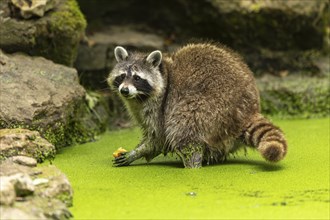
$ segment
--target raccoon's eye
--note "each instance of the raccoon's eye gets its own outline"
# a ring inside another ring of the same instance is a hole
[[[142,78],[136,75],[134,75],[133,78],[135,81],[138,81]]]
[[[124,80],[126,76],[126,74],[121,74],[120,77],[121,80]]]

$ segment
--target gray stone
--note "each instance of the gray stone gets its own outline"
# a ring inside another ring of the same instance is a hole
[[[67,207],[66,204],[59,200],[55,198],[48,199],[50,198],[35,197],[26,204],[27,206],[22,207],[23,211],[24,209],[28,210],[29,209],[25,207],[39,207],[34,211],[35,215],[40,214],[38,215],[43,215],[47,217],[47,219],[62,220],[71,219],[73,216]]]
[[[17,173],[17,174],[10,176],[8,176],[10,182],[14,185],[15,191],[17,196],[22,196],[22,197],[30,195],[34,193],[35,189],[35,187],[31,178],[28,174],[24,173]]]
[[[47,184],[49,181],[48,179],[42,178],[37,178],[33,180],[33,184],[36,186],[43,184]]]
[[[35,167],[37,164],[37,160],[34,158],[26,156],[14,156],[10,158],[13,162],[18,164],[31,167]]]
[[[51,144],[46,140],[40,136],[39,132],[35,131],[31,131],[26,129],[0,129],[0,160],[10,157],[13,162],[27,166],[36,166],[36,160],[40,162],[44,161],[46,159],[54,159],[56,151],[54,145]]]
[[[241,10],[245,12],[257,12],[264,9],[278,10],[285,11],[289,9],[293,12],[299,14],[306,14],[308,15],[321,9],[324,7],[324,0],[316,0],[312,2],[308,0],[292,0],[288,1],[274,0],[264,0],[260,1],[250,0],[234,0],[227,2],[220,0],[211,0],[210,2],[216,7],[220,10],[224,12],[230,12],[234,11]]]
[[[88,19],[89,26],[88,28],[91,32],[99,29],[101,24],[107,25],[110,20],[112,25],[121,24],[130,24],[134,27],[156,33],[163,33],[169,40],[180,41],[185,41],[193,38],[202,39],[200,38],[213,39],[219,41],[237,49],[244,47],[261,47],[278,50],[296,49],[300,50],[324,48],[329,47],[329,30],[329,1],[321,0],[292,0],[288,1],[278,0],[232,0],[228,1],[220,0],[195,1],[185,0],[169,0],[165,2],[150,0],[144,0],[142,5],[140,1],[128,0],[124,1],[114,0],[113,1],[99,0],[103,3],[96,5],[92,2],[87,0],[78,0],[82,10]],[[124,13],[130,11],[134,13]]]
[[[145,48],[164,48],[164,39],[158,35],[150,33],[143,32],[135,30],[131,27],[127,26],[112,26],[101,31],[96,32],[88,38],[93,42],[108,45],[121,45],[134,47]]]
[[[261,108],[264,114],[274,117],[281,118],[304,118],[327,117],[329,116],[330,108],[329,102],[330,96],[330,90],[328,78],[330,76],[322,77],[289,76],[281,78],[272,76],[264,76],[256,81],[260,92],[261,100]]]
[[[11,176],[20,173],[26,173],[32,176],[38,175],[37,171],[36,171],[30,167],[14,163],[12,160],[8,159],[7,159],[3,161],[0,161],[0,176]]]
[[[35,196],[30,198],[23,202],[16,202],[14,206],[16,208],[21,211],[21,212],[26,213],[31,216],[35,216],[41,219],[48,219],[61,220],[70,219],[72,216],[71,212],[68,209],[64,203],[57,199],[53,198],[52,199],[40,197],[39,196]]]
[[[85,44],[81,44],[78,49],[78,54],[77,59],[75,62],[75,66],[78,70],[83,71],[88,71],[103,70],[105,69],[107,65],[107,61],[108,45],[106,45],[95,43],[97,44],[91,45]]]
[[[76,57],[78,45],[84,34],[86,22],[75,0],[0,0],[0,7],[0,33],[1,39],[0,44],[0,48],[10,53],[17,52],[25,52],[31,55],[43,56],[57,63],[72,66]],[[44,17],[24,20],[17,17],[29,17],[33,15],[43,16]],[[48,12],[43,15],[47,10]]]
[[[26,212],[20,209],[15,207],[1,206],[0,207],[0,219],[13,220],[31,220],[29,219],[38,220],[45,220],[47,219],[45,215],[42,214],[38,216],[32,214],[28,212]]]
[[[61,172],[54,166],[46,166],[48,167],[36,168],[36,170],[40,170],[42,172],[41,176],[43,176],[43,179],[48,179],[48,182],[43,184],[38,185],[36,192],[35,192],[38,196],[50,198],[57,198],[68,206],[72,206],[73,190],[66,176]]]
[[[8,159],[0,163],[0,180],[1,185],[0,210],[0,219],[62,219],[70,219],[72,215],[67,207],[72,205],[72,197],[73,193],[72,188],[68,180],[63,173],[54,166],[47,166],[31,168],[14,163],[12,159]]]
[[[13,183],[12,183],[8,177],[1,177],[0,175],[0,205],[11,205],[14,203],[16,196],[16,195]]]
[[[33,174],[34,176],[35,171],[34,171],[29,167],[17,164],[13,162],[9,159],[2,161],[0,161],[0,177],[3,176],[9,176],[14,175],[20,173],[26,173],[32,176]]]
[[[36,43],[35,36],[37,32],[37,27],[34,25],[30,23],[26,23],[23,21],[16,20],[12,19],[9,17],[4,17],[0,15],[0,26],[1,24],[0,33],[1,39],[0,44],[0,48],[7,47],[10,52],[19,51],[26,51],[30,49],[35,46]],[[20,35],[16,33],[24,33],[24,35]]]
[[[56,7],[59,2],[59,0],[32,0],[28,1],[16,0],[11,0],[12,5],[18,10],[20,15],[24,18],[27,19],[32,17],[35,16],[41,17],[44,16],[45,12],[46,12]]]
[[[172,46],[177,43],[185,44],[193,39],[210,39],[227,45],[240,53],[254,72],[262,75],[269,73],[279,76],[282,71],[289,71],[290,74],[300,72],[319,76],[321,71],[313,60],[313,56],[310,51],[320,50],[329,52],[330,46],[330,33],[329,29],[330,21],[329,1],[319,0],[294,0],[290,1],[276,0],[233,0],[229,1],[219,0],[196,1],[184,0],[179,1],[171,0],[164,2],[149,0],[144,0],[142,5],[139,1],[130,0],[122,1],[103,1],[97,6],[90,1],[78,0],[82,10],[86,15],[89,24],[87,33],[94,33],[87,36],[92,39],[108,27],[109,23],[104,21],[111,21],[111,25],[125,24],[129,28],[138,30],[147,34],[151,33],[162,36],[164,44],[159,49],[165,48],[165,52],[170,51]],[[92,72],[93,65],[88,71],[89,62],[78,62],[77,66],[78,70],[88,70],[82,76],[86,82],[93,81],[93,76],[98,80],[105,77],[106,73]],[[108,36],[118,38],[115,43],[122,43],[123,39],[120,32]],[[99,66],[104,65],[104,57],[112,57],[101,52]],[[121,15],[129,10],[140,13],[128,13],[123,16]],[[89,48],[85,45],[79,53],[86,51]],[[95,38],[96,45],[99,39]],[[106,65],[112,65],[108,61]],[[132,46],[142,48],[142,46]],[[112,48],[108,51],[112,53]]]
[[[94,115],[94,111],[89,108],[85,99],[86,93],[84,89],[79,83],[78,75],[75,69],[54,63],[41,57],[31,57],[21,54],[16,54],[8,55],[0,51],[0,89],[1,97],[0,102],[1,106],[0,113],[0,128],[26,128],[39,131],[42,136],[57,147],[70,145],[75,142],[81,143],[93,140],[95,135],[104,130],[103,126]]]
[[[100,70],[111,69],[113,65],[114,60],[113,51],[116,46],[120,45],[126,47],[143,49],[150,50],[154,50],[158,49],[160,50],[164,48],[164,39],[157,35],[151,33],[147,33],[139,31],[133,29],[129,26],[111,26],[98,31],[88,36],[88,42],[86,42],[79,47],[77,59],[75,63],[75,67],[80,71],[95,71]]]

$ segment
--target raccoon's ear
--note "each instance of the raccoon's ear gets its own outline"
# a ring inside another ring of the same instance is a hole
[[[162,60],[162,55],[161,51],[157,50],[155,51],[154,51],[147,56],[146,61],[150,63],[155,67],[158,67],[160,64]]]
[[[127,60],[128,56],[128,53],[125,48],[121,47],[122,46],[117,46],[114,50],[115,57],[117,61],[117,62],[121,62],[122,61]]]

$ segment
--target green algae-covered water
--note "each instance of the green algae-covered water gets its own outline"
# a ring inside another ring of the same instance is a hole
[[[128,167],[112,167],[112,152],[119,147],[123,147],[129,150],[135,147],[141,137],[140,131],[136,129],[109,132],[101,136],[98,142],[79,145],[61,150],[57,156],[54,162],[68,177],[74,189],[74,205],[71,209],[75,219],[222,219],[329,219],[329,214],[329,118],[325,119],[274,121],[285,131],[289,146],[287,157],[281,162],[277,164],[270,164],[264,161],[257,151],[248,150],[246,157],[243,151],[223,164],[205,166],[200,169],[184,169],[181,163],[175,156],[169,157],[159,156],[149,164],[141,160]]]

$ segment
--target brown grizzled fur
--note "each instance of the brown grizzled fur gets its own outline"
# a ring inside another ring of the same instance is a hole
[[[144,134],[143,139],[136,149],[115,159],[114,164],[118,166],[128,165],[135,160],[144,157],[149,160],[162,153],[174,152],[180,156],[185,167],[201,167],[202,162],[213,162],[222,161],[231,153],[235,152],[243,143],[256,148],[267,161],[276,162],[283,159],[287,151],[287,144],[281,130],[260,114],[259,95],[253,75],[248,67],[236,53],[221,45],[205,43],[206,44],[190,44],[181,48],[173,54],[163,57],[160,51],[155,51],[151,54],[129,53],[122,47],[117,47],[115,53],[118,63],[109,76],[108,81],[111,87],[116,90],[126,105],[131,115],[141,127]],[[118,88],[120,82],[125,86],[133,85],[129,88],[139,91],[139,85],[129,78],[128,70],[129,66],[134,66],[133,75],[141,76],[150,87],[149,92],[138,92],[138,96],[126,97],[121,94],[123,86]],[[125,72],[126,78],[120,81],[117,76]]]

